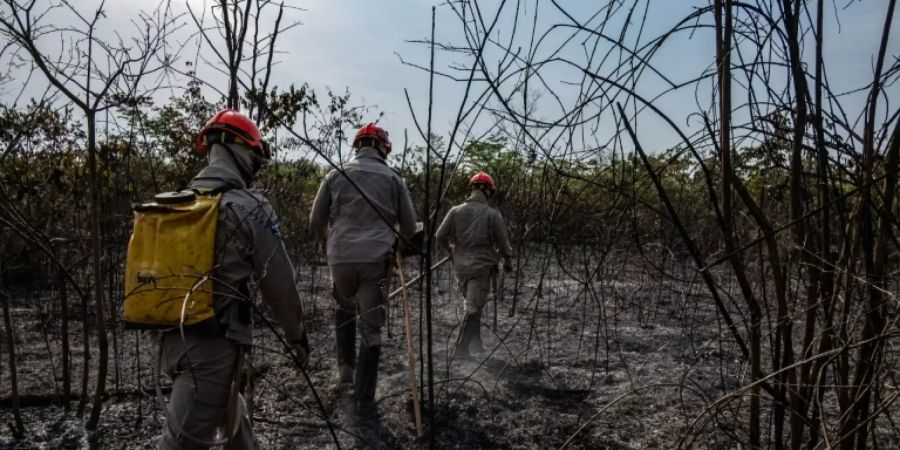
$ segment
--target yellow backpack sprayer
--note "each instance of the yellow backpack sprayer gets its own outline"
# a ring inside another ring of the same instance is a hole
[[[127,328],[168,328],[198,323],[214,316],[211,273],[214,263],[214,250],[219,201],[223,190],[216,192],[182,191],[157,194],[152,202],[140,204],[134,207],[134,226],[128,249],[125,277],[124,319]]]

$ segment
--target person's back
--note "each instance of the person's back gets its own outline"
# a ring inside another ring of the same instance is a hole
[[[465,202],[450,209],[438,229],[435,236],[437,244],[450,251],[459,286],[465,300],[466,317],[463,324],[457,352],[461,358],[470,359],[469,349],[471,344],[479,351],[483,350],[481,346],[480,321],[483,308],[488,301],[493,277],[497,274],[497,268],[501,254],[504,259],[504,269],[508,271],[512,270],[512,251],[503,219],[499,212],[489,204],[489,199],[495,189],[493,178],[480,171],[468,182],[471,193]]]
[[[189,326],[179,326],[164,330],[160,346],[161,367],[174,382],[165,415],[167,420],[160,442],[160,449],[205,449],[224,444],[225,448],[242,449],[259,448],[238,390],[244,352],[252,340],[252,294],[249,284],[255,280],[272,314],[283,330],[298,362],[305,367],[308,360],[308,342],[302,322],[302,307],[294,279],[293,267],[284,247],[278,228],[278,220],[268,201],[259,193],[248,187],[258,170],[269,158],[268,148],[255,125],[250,119],[234,110],[223,110],[210,120],[198,137],[198,150],[208,156],[208,164],[188,186],[200,196],[209,191],[220,194],[213,252],[215,264],[212,269],[214,317]],[[226,430],[224,438],[216,439],[220,429]]]
[[[505,256],[510,256],[509,244],[503,219],[499,212],[489,204],[486,197],[480,191],[473,191],[465,202],[452,208],[448,213],[445,219],[448,228],[437,234],[438,244],[447,239],[453,243],[453,266],[458,277],[467,278],[480,275],[495,268],[500,260],[497,250]]]
[[[293,266],[284,250],[279,228],[279,219],[268,200],[257,190],[245,187],[244,183],[219,165],[214,163],[201,171],[189,184],[190,189],[207,190],[222,190],[215,244],[216,265],[213,269],[214,305],[216,311],[217,327],[228,339],[248,345],[252,338],[252,297],[249,285],[252,277],[257,276],[263,297],[275,313],[275,318],[286,332],[286,338],[290,341],[301,340],[299,299],[297,298]],[[210,154],[215,155],[223,151],[214,146]]]
[[[393,225],[399,223],[399,233],[407,238],[415,231],[415,219],[407,189],[401,177],[388,166],[374,147],[363,147],[357,153],[355,159],[343,165],[341,171],[332,170],[323,181],[322,188],[328,192],[320,191],[311,214],[311,224],[315,230],[326,217],[331,226],[331,231],[327,243],[327,255],[329,265],[349,263],[371,263],[384,261],[390,257],[398,237]]]
[[[355,395],[360,411],[373,411],[378,368],[381,350],[381,330],[386,320],[384,290],[387,286],[392,259],[399,240],[409,240],[416,230],[415,213],[409,193],[401,177],[387,166],[385,160],[392,146],[386,132],[372,123],[359,129],[352,146],[358,151],[354,160],[342,166],[341,170],[332,170],[322,181],[310,214],[310,227],[323,238],[327,237],[326,250],[333,281],[333,295],[336,301],[335,320],[337,375],[336,385],[340,390],[355,384]],[[356,334],[357,316],[361,343],[357,357],[356,353]]]

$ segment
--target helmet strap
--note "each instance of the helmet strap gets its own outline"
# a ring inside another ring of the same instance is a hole
[[[263,164],[268,161],[272,159],[273,148],[266,140],[262,140],[260,145],[261,145]]]

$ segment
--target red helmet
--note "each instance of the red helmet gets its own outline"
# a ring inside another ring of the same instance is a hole
[[[262,140],[261,134],[255,123],[248,117],[233,109],[224,109],[220,111],[207,122],[197,137],[197,146],[199,153],[204,154],[208,152],[210,143],[207,139],[208,134],[215,131],[220,131],[225,132],[233,137],[239,138],[240,142],[257,151],[265,158],[269,158],[269,151],[266,142]]]
[[[497,189],[491,176],[484,172],[478,172],[470,179],[469,184],[470,188],[477,184],[483,184],[488,185],[491,191]]]
[[[387,152],[390,152],[392,147],[387,131],[379,127],[373,123],[369,123],[359,129],[355,136],[352,147],[358,149],[360,144],[360,140],[364,138],[372,138],[381,142]]]

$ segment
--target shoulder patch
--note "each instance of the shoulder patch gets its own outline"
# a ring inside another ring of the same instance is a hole
[[[271,207],[270,205],[266,204],[255,208],[251,217],[257,225],[265,229],[274,236],[281,236],[280,229],[280,219]]]
[[[240,211],[242,216],[240,219],[244,223],[252,221],[253,225],[263,228],[273,235],[279,237],[281,236],[280,229],[280,219],[272,208],[270,203],[259,191],[251,189],[229,191],[237,195],[227,203],[234,205]]]

